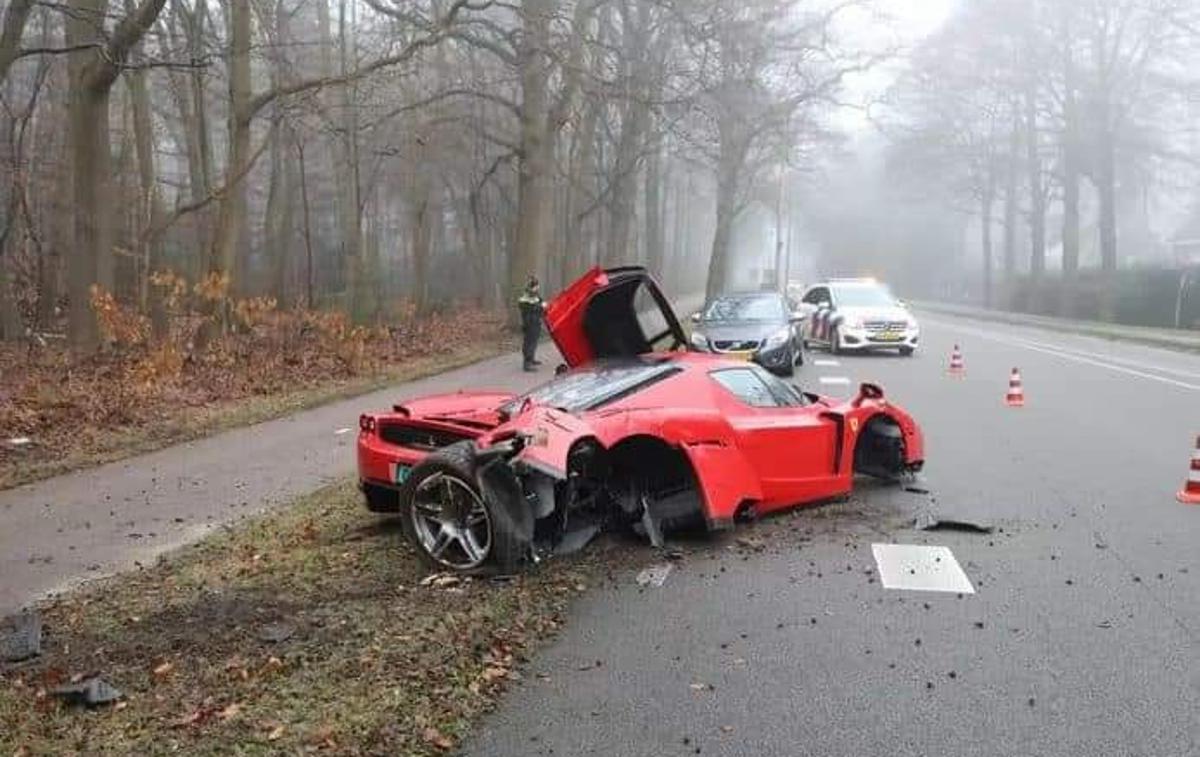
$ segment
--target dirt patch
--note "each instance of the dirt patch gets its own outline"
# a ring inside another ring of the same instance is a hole
[[[284,326],[260,326],[257,331],[232,335],[195,357],[179,363],[171,373],[158,372],[161,352],[145,347],[117,350],[80,360],[61,349],[43,348],[32,352],[22,345],[0,344],[0,489],[143,453],[238,426],[252,424],[405,381],[434,374],[515,349],[515,339],[505,331],[501,315],[483,311],[461,311],[358,334],[353,343],[357,357],[347,360],[345,341],[288,321],[287,328],[297,331],[281,336]]]
[[[396,529],[364,512],[353,484],[343,483],[185,549],[143,571],[102,581],[40,608],[45,634],[41,657],[0,669],[0,753],[207,754],[322,751],[351,754],[440,754],[456,745],[473,719],[490,708],[503,687],[520,676],[520,664],[537,644],[559,630],[568,600],[602,578],[610,554],[629,545],[597,544],[578,558],[554,560],[546,569],[501,582],[482,579],[420,585],[429,574]],[[56,686],[96,674],[125,694],[120,702],[89,710],[64,704],[50,694]]]

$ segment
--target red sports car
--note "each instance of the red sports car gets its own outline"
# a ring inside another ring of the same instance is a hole
[[[569,369],[524,395],[481,391],[429,396],[396,405],[392,412],[362,415],[357,445],[359,479],[369,510],[399,513],[405,533],[431,565],[456,571],[513,570],[554,553],[578,548],[604,527],[634,527],[660,545],[664,530],[695,525],[713,529],[728,528],[735,520],[848,493],[856,472],[891,478],[922,467],[923,435],[910,415],[886,401],[880,388],[864,383],[855,398],[844,402],[805,392],[751,363],[686,350],[686,336],[663,294],[644,268],[628,267],[588,272],[547,306],[545,321]]]

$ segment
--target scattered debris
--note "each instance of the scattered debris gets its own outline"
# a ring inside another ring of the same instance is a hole
[[[1108,629],[1112,628],[1112,624],[1110,620],[1105,620],[1096,624],[1096,627],[1103,629]]]
[[[32,443],[32,439],[25,436],[20,436],[7,439],[6,442],[7,445],[15,448],[26,446]]]
[[[422,579],[418,584],[423,587],[446,588],[456,586],[461,583],[462,579],[455,575],[447,573],[434,573]]]
[[[30,611],[13,616],[0,625],[0,659],[6,662],[19,662],[39,655],[41,650],[42,626],[40,617],[36,612]]]
[[[663,586],[667,578],[673,569],[673,565],[667,563],[663,563],[648,567],[639,572],[636,578],[638,585],[659,587]]]
[[[745,549],[760,552],[765,549],[765,543],[761,538],[750,536],[738,536],[735,541],[736,545]]]
[[[350,432],[352,429],[348,427],[344,427],[336,430],[334,432],[335,435],[343,435]]]
[[[280,643],[289,639],[295,634],[296,629],[293,625],[283,622],[273,622],[260,627],[257,633],[257,638],[261,641],[271,643]]]
[[[979,533],[990,533],[994,530],[992,524],[982,521],[975,521],[951,518],[941,518],[931,512],[927,511],[915,517],[913,525],[916,530],[928,531],[941,530],[949,530]]]
[[[82,705],[88,707],[95,707],[112,703],[124,697],[123,693],[99,677],[94,677],[54,688],[49,692],[54,696],[71,705]]]

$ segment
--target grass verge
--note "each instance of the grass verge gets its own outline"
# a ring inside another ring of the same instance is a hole
[[[474,718],[489,709],[531,649],[560,628],[566,603],[596,576],[607,549],[597,544],[577,560],[555,560],[553,568],[501,582],[477,580],[439,587],[419,585],[428,573],[392,522],[378,520],[363,510],[352,482],[343,482],[305,497],[291,505],[214,535],[142,571],[96,582],[40,608],[46,636],[39,659],[0,669],[0,754],[189,754],[210,755],[321,752],[344,754],[439,754],[454,748]],[[126,694],[120,703],[91,711],[65,705],[47,695],[54,685],[85,674],[98,674]],[[290,637],[280,641],[263,640],[269,630]]]
[[[80,429],[77,446],[70,448],[34,445],[17,450],[0,450],[0,490],[153,451],[175,444],[190,441],[233,428],[266,421],[336,401],[372,392],[392,384],[419,379],[505,353],[515,348],[515,340],[488,338],[437,354],[407,359],[403,363],[366,376],[334,381],[283,393],[253,396],[202,407],[181,406],[174,412],[167,412],[155,423],[128,427]]]

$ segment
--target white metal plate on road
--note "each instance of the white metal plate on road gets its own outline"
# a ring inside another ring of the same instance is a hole
[[[841,364],[836,360],[824,359],[815,359],[813,362],[814,365],[820,367],[836,367]]]
[[[932,546],[876,543],[871,545],[883,588],[922,591],[933,591],[975,594],[974,589],[969,579],[963,571],[949,548],[941,546]]]
[[[851,380],[847,377],[829,376],[823,376],[818,379],[821,384],[832,385],[849,385]]]

